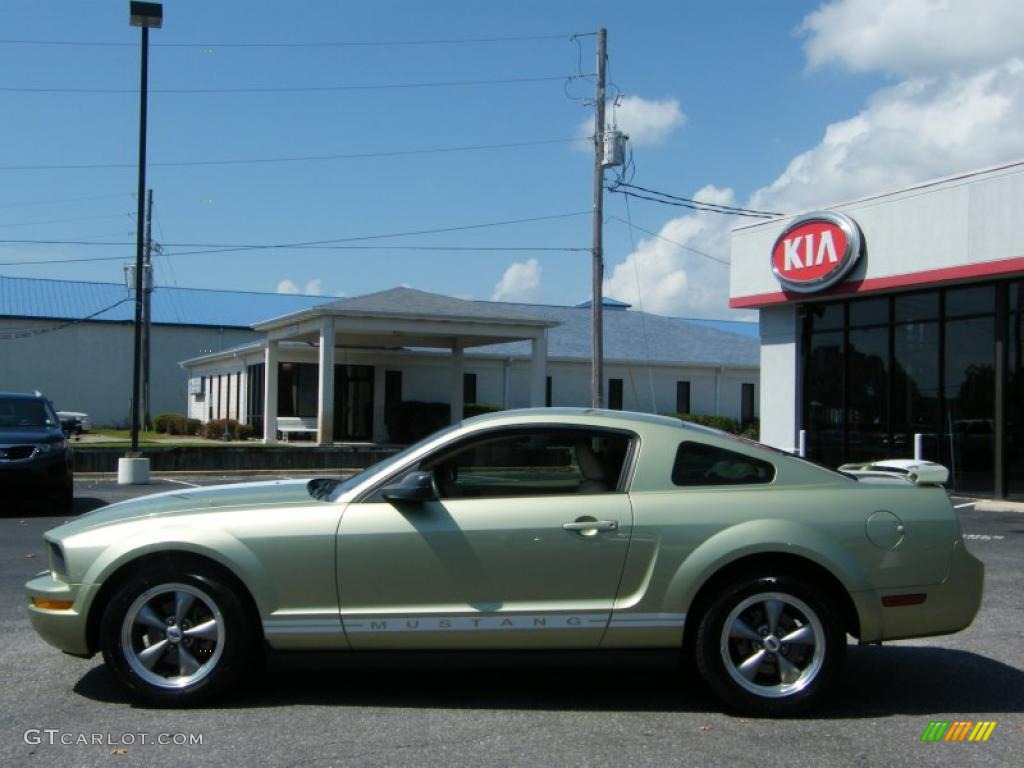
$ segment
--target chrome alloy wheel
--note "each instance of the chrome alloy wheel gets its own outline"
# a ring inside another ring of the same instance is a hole
[[[166,583],[143,592],[130,606],[124,617],[121,628],[121,643],[127,664],[146,683],[163,689],[179,689],[193,684],[210,674],[215,668],[224,648],[225,622],[220,609],[210,595],[195,587],[180,583]]]
[[[821,668],[825,655],[825,633],[819,617],[807,604],[792,595],[776,592],[766,592],[749,596],[740,602],[729,614],[723,626],[720,647],[723,662],[730,677],[745,690],[759,697],[782,698],[803,690],[814,680]]]

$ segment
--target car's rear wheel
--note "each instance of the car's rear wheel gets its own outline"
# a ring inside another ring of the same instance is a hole
[[[185,706],[202,702],[222,692],[238,679],[251,653],[253,639],[247,631],[243,606],[235,592],[210,569],[191,566],[181,569],[164,568],[130,580],[116,592],[108,604],[101,619],[101,645],[105,662],[138,700],[155,705]]]
[[[733,708],[745,713],[761,715],[789,715],[820,705],[840,671],[845,657],[846,640],[840,616],[829,596],[814,586],[787,576],[763,576],[739,579],[726,586],[712,602],[700,621],[694,646],[698,669],[714,694]]]

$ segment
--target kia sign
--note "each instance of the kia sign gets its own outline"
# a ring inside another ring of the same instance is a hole
[[[790,291],[805,293],[820,291],[835,284],[844,278],[859,260],[863,249],[863,238],[856,222],[844,214],[822,211],[801,216],[792,221],[775,242],[771,255],[772,271],[782,286]]]

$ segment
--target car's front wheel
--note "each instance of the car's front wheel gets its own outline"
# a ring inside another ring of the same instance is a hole
[[[815,586],[789,576],[764,576],[738,579],[719,592],[701,619],[694,647],[698,669],[713,692],[730,706],[742,712],[759,715],[787,715],[806,710],[821,703],[843,665],[846,647],[845,631],[839,614],[829,596]]]
[[[180,569],[162,567],[158,570],[130,580],[117,591],[108,604],[101,619],[101,646],[106,664],[140,701],[155,705],[186,706],[204,701],[228,688],[239,677],[251,653],[252,637],[246,630],[245,611],[236,593],[211,570],[193,566]]]

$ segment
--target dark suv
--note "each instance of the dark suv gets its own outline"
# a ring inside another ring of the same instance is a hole
[[[47,514],[62,515],[71,513],[73,498],[72,451],[51,402],[40,393],[0,393],[0,506],[5,506],[15,500],[30,502],[44,500],[50,502],[46,509]]]

